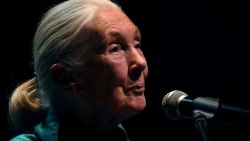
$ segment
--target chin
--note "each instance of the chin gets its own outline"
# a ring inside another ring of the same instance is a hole
[[[129,106],[131,109],[135,114],[142,111],[146,106],[146,101],[144,96],[138,96],[131,98],[129,104],[131,105]]]
[[[129,96],[127,97],[126,106],[124,105],[122,114],[121,115],[123,116],[120,116],[122,120],[127,119],[134,116],[138,114],[142,111],[143,111],[146,106],[146,101],[144,96],[142,95],[140,96]]]

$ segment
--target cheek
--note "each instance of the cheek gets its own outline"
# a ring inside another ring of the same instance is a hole
[[[109,78],[114,84],[115,85],[123,86],[126,83],[128,75],[128,66],[125,58],[116,59],[116,60],[109,58],[107,58],[107,64],[109,67],[110,76]]]

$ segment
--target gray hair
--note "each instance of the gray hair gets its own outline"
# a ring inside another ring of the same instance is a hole
[[[91,37],[89,32],[84,33],[84,37],[81,37],[82,42],[79,44],[74,44],[74,40],[76,40],[77,36],[81,32],[87,29],[87,25],[92,21],[98,8],[102,6],[109,6],[114,7],[120,9],[117,5],[112,2],[108,0],[68,0],[53,7],[45,14],[38,27],[33,41],[34,70],[35,70],[36,77],[29,80],[17,87],[13,93],[9,103],[9,112],[10,120],[17,130],[20,130],[25,126],[20,124],[24,121],[18,120],[18,117],[22,116],[20,111],[24,108],[26,109],[30,109],[30,111],[37,111],[48,108],[50,105],[50,98],[52,94],[56,92],[57,88],[52,81],[48,73],[49,68],[55,63],[59,62],[64,64],[68,66],[72,69],[76,69],[84,63],[83,56],[86,56],[91,45],[88,39]]]

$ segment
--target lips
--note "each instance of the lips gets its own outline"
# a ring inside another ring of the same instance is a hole
[[[127,86],[126,88],[126,92],[129,93],[131,92],[136,95],[140,95],[144,94],[145,88],[145,87],[144,83],[134,83],[132,84]]]

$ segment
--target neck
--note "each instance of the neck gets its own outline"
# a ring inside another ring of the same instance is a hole
[[[121,123],[115,118],[110,117],[112,116],[102,115],[91,114],[84,116],[86,115],[79,115],[70,113],[66,113],[58,112],[57,114],[59,121],[60,125],[62,124],[67,127],[78,127],[76,129],[86,128],[100,131],[101,132],[105,132],[103,133],[109,132],[116,128],[119,123]],[[71,128],[67,128],[69,129]]]

